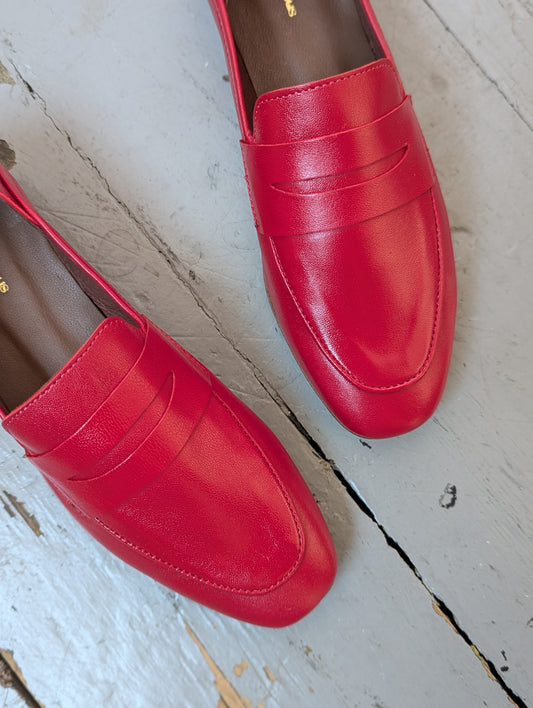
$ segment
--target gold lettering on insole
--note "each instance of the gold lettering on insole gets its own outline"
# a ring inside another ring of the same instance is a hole
[[[9,285],[3,280],[2,276],[0,276],[0,293],[6,293],[9,289]]]
[[[288,15],[292,18],[292,17],[296,16],[297,12],[296,8],[293,2],[293,0],[284,0],[284,1]]]

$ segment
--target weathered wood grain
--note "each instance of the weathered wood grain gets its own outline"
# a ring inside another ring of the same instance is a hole
[[[462,706],[507,706],[505,694],[486,674],[478,659],[432,607],[430,597],[394,551],[388,547],[375,525],[346,501],[342,489],[324,475],[308,450],[299,454],[334,533],[341,560],[338,582],[326,601],[309,618],[285,630],[259,629],[222,617],[168,591],[111,556],[74,523],[33,468],[9,447],[9,439],[0,435],[2,483],[30,501],[32,513],[40,520],[42,535],[38,538],[19,517],[11,517],[1,526],[0,539],[5,561],[0,568],[1,642],[8,643],[27,680],[29,689],[46,707],[95,706],[216,706],[220,698],[231,708],[246,706],[384,706],[403,705]]]
[[[476,63],[480,69],[529,128],[533,128],[533,101],[531,67],[533,60],[533,3],[529,0],[470,0],[466,2],[459,0],[424,0],[442,22],[444,26],[462,46],[469,59]]]
[[[279,631],[257,629],[229,620],[174,595],[113,558],[78,527],[7,435],[0,435],[0,473],[4,490],[0,534],[3,561],[0,567],[1,646],[14,654],[33,694],[46,706],[215,706],[221,696],[228,705],[294,705],[324,705],[332,698],[337,705],[396,704],[398,694],[409,704],[426,702],[429,695],[436,706],[445,706],[450,694],[457,705],[506,705],[504,694],[488,677],[474,654],[433,609],[430,597],[396,553],[387,546],[376,525],[359,512],[325,464],[320,461],[255,378],[254,371],[219,333],[162,256],[149,244],[122,207],[109,195],[102,180],[57,130],[49,131],[40,103],[28,99],[23,85],[4,91],[1,119],[6,140],[18,158],[14,171],[39,206],[59,226],[65,227],[72,242],[140,305],[194,349],[208,365],[219,369],[227,383],[246,393],[247,400],[278,432],[308,479],[332,529],[340,557],[339,579],[327,602],[298,626]],[[245,661],[247,666],[238,677],[235,671]]]
[[[25,706],[31,708],[42,708],[42,704],[35,700],[28,688],[26,681],[19,667],[12,654],[9,650],[0,649],[0,698],[3,708],[19,708],[19,706]]]

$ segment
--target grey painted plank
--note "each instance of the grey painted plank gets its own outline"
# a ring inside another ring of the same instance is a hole
[[[121,289],[209,365],[270,423],[307,470],[306,446],[271,401],[288,405],[361,494],[390,535],[404,548],[428,585],[446,603],[475,644],[485,653],[519,695],[532,698],[529,670],[533,657],[531,611],[531,496],[529,421],[531,417],[530,359],[525,356],[532,334],[520,327],[520,315],[531,303],[525,269],[530,262],[527,169],[531,162],[531,137],[506,100],[422,1],[376,2],[408,87],[412,92],[447,195],[455,238],[461,296],[455,357],[448,391],[435,419],[414,435],[365,448],[332,420],[297,369],[270,313],[261,281],[258,250],[242,178],[234,113],[217,36],[206,6],[189,3],[119,4],[73,2],[35,7],[21,1],[3,17],[4,62],[17,80],[16,68],[34,90],[33,94],[5,83],[0,89],[12,102],[2,119],[5,138],[14,147],[21,176],[40,205],[50,211],[53,222],[79,242],[80,249],[120,285]],[[457,486],[456,506],[444,510],[439,501],[449,483]],[[243,380],[239,350],[253,364],[249,382]],[[158,247],[172,260],[173,274],[153,254]],[[362,571],[358,560],[349,574],[359,582]],[[80,159],[65,145],[66,134],[81,154]],[[212,653],[202,628],[190,623]],[[89,158],[110,187],[95,176]],[[366,704],[354,680],[352,692]],[[474,43],[467,48],[480,64]],[[128,213],[140,224],[133,230]],[[50,184],[49,174],[64,176]],[[402,700],[414,699],[404,688]],[[340,677],[335,690],[344,691]]]
[[[332,530],[340,556],[339,578],[327,600],[307,619],[293,627],[277,631],[254,628],[220,616],[171,593],[113,558],[78,527],[7,435],[0,435],[0,476],[2,481],[0,591],[1,622],[0,647],[12,651],[34,696],[46,706],[213,706],[223,697],[228,705],[323,706],[332,701],[338,706],[403,705],[469,706],[508,705],[504,691],[488,677],[474,653],[433,608],[430,596],[372,522],[359,511],[343,489],[259,383],[252,368],[217,331],[188,290],[108,191],[96,171],[73,150],[65,137],[50,126],[40,103],[28,97],[25,87],[4,84],[0,115],[4,138],[13,148],[17,161],[14,171],[38,206],[130,297],[223,375],[225,382],[246,393],[246,399],[280,436],[309,481]]]
[[[431,705],[437,708],[509,705],[503,691],[489,678],[473,653],[433,609],[429,596],[393,550],[388,547],[373,523],[348,504],[339,485],[327,481],[309,452],[299,453],[331,525],[341,556],[340,574],[333,591],[312,616],[285,630],[260,629],[222,617],[168,591],[111,556],[74,523],[33,468],[9,447],[9,440],[0,435],[2,484],[10,489],[38,521],[41,533],[38,537],[17,514],[1,526],[0,541],[5,561],[0,568],[0,600],[3,608],[1,642],[8,644],[24,672],[30,690],[47,708],[103,705],[120,708],[124,706],[215,706],[221,696],[229,706],[393,706]]]
[[[3,708],[27,708],[27,706],[21,697],[17,695],[13,689],[9,688],[0,688],[0,705]]]
[[[501,94],[518,115],[529,127],[533,129],[533,102],[531,70],[533,47],[533,5],[530,0],[507,0],[503,2],[496,0],[475,0],[467,2],[460,0],[424,0],[442,22],[444,26],[464,48],[468,55],[479,67],[489,81],[493,83]]]

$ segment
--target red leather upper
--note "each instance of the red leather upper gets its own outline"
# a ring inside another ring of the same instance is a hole
[[[377,36],[381,39],[384,58],[349,72],[303,85],[279,89],[258,97],[254,108],[253,125],[249,127],[241,93],[238,62],[222,0],[211,0],[226,50],[243,136],[241,144],[252,207],[261,245],[266,285],[275,314],[299,363],[321,397],[343,424],[362,436],[383,437],[409,431],[431,416],[442,394],[451,355],[456,304],[455,275],[449,226],[440,190],[420,127],[368,2],[361,3]]]
[[[315,606],[333,582],[336,564],[333,543],[313,497],[284,449],[264,424],[196,360],[148,320],[129,307],[132,321],[119,317],[107,317],[70,361],[26,402],[4,417],[2,425],[25,449],[29,460],[35,464],[67,507],[92,535],[124,560],[177,591],[222,612],[258,624],[281,626],[298,620]],[[33,210],[12,179],[0,169],[0,196],[35,219],[58,244],[63,241]],[[87,273],[104,282],[78,255]]]
[[[82,511],[126,537],[128,541],[210,585],[227,587],[238,593],[265,592],[289,578],[299,567],[304,553],[304,532],[290,497],[273,466],[213,386],[210,374],[174,346],[147,320],[143,332],[117,318],[106,319],[72,361],[35,396],[5,419],[4,426],[28,452],[28,458]],[[72,415],[65,419],[63,401],[72,400],[72,391],[79,392]],[[115,368],[101,378],[94,375],[108,359]],[[151,537],[146,536],[146,518],[151,524]]]

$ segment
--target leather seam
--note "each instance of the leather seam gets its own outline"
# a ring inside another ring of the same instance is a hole
[[[106,510],[106,513],[112,513],[125,504],[129,504],[158,481],[179,458],[198,428],[204,418],[214,392],[211,386],[207,400],[201,414],[183,445],[174,457],[168,462],[166,466],[157,473],[152,479],[148,480],[144,486],[135,491],[126,498],[119,502],[112,508]],[[168,405],[163,416],[157,425],[135,450],[131,453],[130,458],[137,453],[141,446],[145,444],[152,435],[156,434],[157,429],[162,423],[172,406],[174,399],[168,402]],[[99,476],[92,479],[82,481],[90,482],[100,480],[108,474],[112,474],[119,466],[115,466],[114,468]],[[176,380],[175,372],[171,371],[174,378],[174,384]],[[172,396],[175,392],[175,386],[172,394]],[[127,463],[127,460],[122,461]]]
[[[375,188],[379,180],[386,180],[398,171],[402,177],[402,167],[408,159],[417,161],[417,169],[421,167],[420,161],[422,160],[428,171],[423,190],[405,198],[404,205],[426,193],[438,182],[422,132],[414,114],[411,96],[405,96],[400,104],[385,114],[365,124],[327,135],[280,144],[248,144],[241,140],[244,162],[244,168],[255,224],[260,236],[278,237],[302,235],[342,229],[352,225],[351,223],[344,223],[328,228],[324,225],[316,230],[304,230],[303,226],[294,234],[295,226],[289,229],[290,233],[282,233],[282,228],[279,224],[264,229],[256,209],[255,191],[265,191],[267,204],[262,206],[266,217],[268,213],[268,201],[281,195],[292,200],[284,209],[290,209],[293,202],[298,209],[306,209],[305,199],[322,198],[328,194],[357,198],[357,194],[362,190]],[[293,159],[284,154],[284,150],[300,145],[304,146],[304,159],[307,145],[319,145],[321,141],[342,140],[361,131],[371,129],[382,122],[396,117],[403,109],[408,109],[411,116],[414,133],[411,138],[407,135],[399,146],[391,146],[392,152],[368,163],[357,165],[356,169],[366,168],[381,160],[390,158],[400,149],[404,150],[403,157],[388,169],[373,177],[354,184],[349,184],[311,192],[287,191],[281,188],[281,184],[296,184],[322,178],[337,178],[344,174],[334,172],[303,178],[285,175],[276,177],[272,175],[260,177],[261,165],[253,151],[262,148],[280,150],[285,161]],[[384,205],[382,213],[360,215],[353,224],[362,223],[388,212],[400,208],[403,204]],[[249,163],[255,166],[257,188],[252,195],[249,167]],[[423,155],[416,154],[421,147]],[[417,145],[417,140],[421,140],[421,145]],[[390,184],[386,189],[391,189]]]
[[[125,372],[116,385],[107,394],[98,406],[81,425],[63,440],[58,443],[52,448],[36,454],[28,454],[28,456],[35,465],[39,466],[39,461],[50,457],[60,451],[62,447],[71,443],[87,425],[94,421],[97,415],[100,415],[102,408],[108,404],[111,399],[124,384],[142,359],[146,349],[147,343],[147,331],[141,350],[141,351],[129,370]],[[120,324],[115,321],[108,324]]]
[[[279,193],[298,196],[335,194],[349,191],[353,189],[373,183],[382,178],[386,177],[399,168],[406,159],[411,148],[409,143],[405,143],[392,153],[370,163],[366,165],[359,166],[352,170],[346,170],[342,172],[322,175],[306,178],[272,183],[269,187]],[[321,180],[332,180],[341,178],[348,174],[366,169],[395,156],[398,152],[402,152],[401,157],[390,167],[384,171],[372,177],[350,184],[314,191],[309,191],[305,192],[293,190],[282,189],[285,185],[292,186],[297,186],[303,183],[309,183]]]
[[[440,229],[438,220],[433,188],[431,188],[431,194],[436,234],[438,276],[437,283],[437,291],[432,333],[427,355],[418,370],[409,378],[401,382],[385,386],[373,386],[366,383],[347,368],[333,352],[329,349],[305,314],[283,268],[273,237],[268,236],[276,263],[283,280],[300,315],[321,350],[336,368],[353,383],[361,386],[368,390],[385,392],[397,390],[406,386],[419,379],[426,371],[433,356],[435,346],[438,322],[439,322],[442,285],[442,263]]]
[[[44,397],[48,395],[51,391],[62,379],[69,372],[83,359],[106,329],[112,326],[118,326],[119,322],[111,320],[102,326],[98,334],[94,337],[92,341],[76,359],[70,362],[60,375],[48,384],[44,390],[39,393],[36,397],[24,404],[22,408],[15,412],[10,419],[4,422],[4,427],[7,431],[11,425],[23,412],[27,412],[32,406]]]
[[[176,379],[175,372],[171,370],[167,374],[162,384],[156,394],[135,420],[131,424],[118,441],[91,464],[79,472],[68,478],[67,483],[75,485],[91,485],[107,479],[123,465],[128,463],[139,451],[142,447],[152,436],[157,430],[163,422],[168,413],[172,404],[175,390]],[[170,393],[163,412],[157,421],[142,440],[129,453],[124,456],[110,468],[106,469],[102,472],[86,477],[77,478],[77,474],[83,474],[88,472],[96,467],[102,466],[103,461],[119,447],[130,434],[132,430],[142,419],[146,414],[150,407],[160,400],[160,395],[168,381],[171,378]],[[128,498],[130,499],[136,494],[134,493]],[[129,500],[127,499],[119,503],[124,503]]]
[[[293,506],[281,480],[264,452],[250,434],[240,420],[232,410],[223,400],[218,394],[211,383],[211,395],[216,397],[218,401],[222,404],[238,424],[245,434],[251,441],[259,452],[271,471],[277,482],[282,492],[298,532],[300,547],[299,556],[294,563],[297,564],[303,551],[303,536],[300,524]],[[199,364],[204,368],[202,364],[195,359],[187,350],[182,350],[190,359],[194,363]],[[167,338],[169,342],[176,346],[177,344],[166,332],[162,331],[162,334]],[[212,380],[214,377],[212,373],[205,369]],[[205,409],[200,420],[205,416]]]
[[[278,95],[263,99],[259,98],[254,111],[254,124],[263,106],[272,101],[282,101],[293,96],[321,89],[342,82],[357,78],[367,73],[375,71],[391,70],[395,73],[390,63],[381,63],[381,64],[364,68],[357,72],[353,72],[348,75],[326,80],[318,84],[311,86],[289,90]]]
[[[301,525],[291,500],[279,476],[265,453],[243,424],[238,417],[230,407],[217,393],[213,388],[213,394],[236,422],[257,450],[267,465],[276,481],[290,512],[297,531],[299,542],[299,548],[298,555],[293,565],[283,577],[289,577],[296,569],[300,563],[303,555],[304,545],[304,540]]]
[[[297,531],[299,542],[299,548],[297,558],[289,569],[274,583],[264,588],[247,589],[216,583],[184,569],[152,553],[141,546],[129,540],[96,516],[92,517],[82,509],[69,497],[68,501],[76,510],[88,519],[95,522],[116,538],[141,555],[159,563],[176,571],[187,578],[217,589],[242,595],[252,596],[265,594],[276,589],[285,583],[294,573],[299,566],[303,556],[304,548],[303,533],[293,505],[279,477],[263,451],[247,430],[238,417],[213,388],[212,393],[232,417],[254,445],[274,476],[290,512]]]
[[[276,589],[286,581],[291,576],[288,574],[270,586],[265,588],[248,590],[218,583],[208,580],[194,573],[185,570],[175,565],[148,551],[141,546],[133,543],[110,527],[99,519],[95,517],[96,522],[116,538],[141,555],[150,559],[175,571],[189,579],[209,586],[216,589],[241,595],[247,595],[251,596],[265,594]]]

